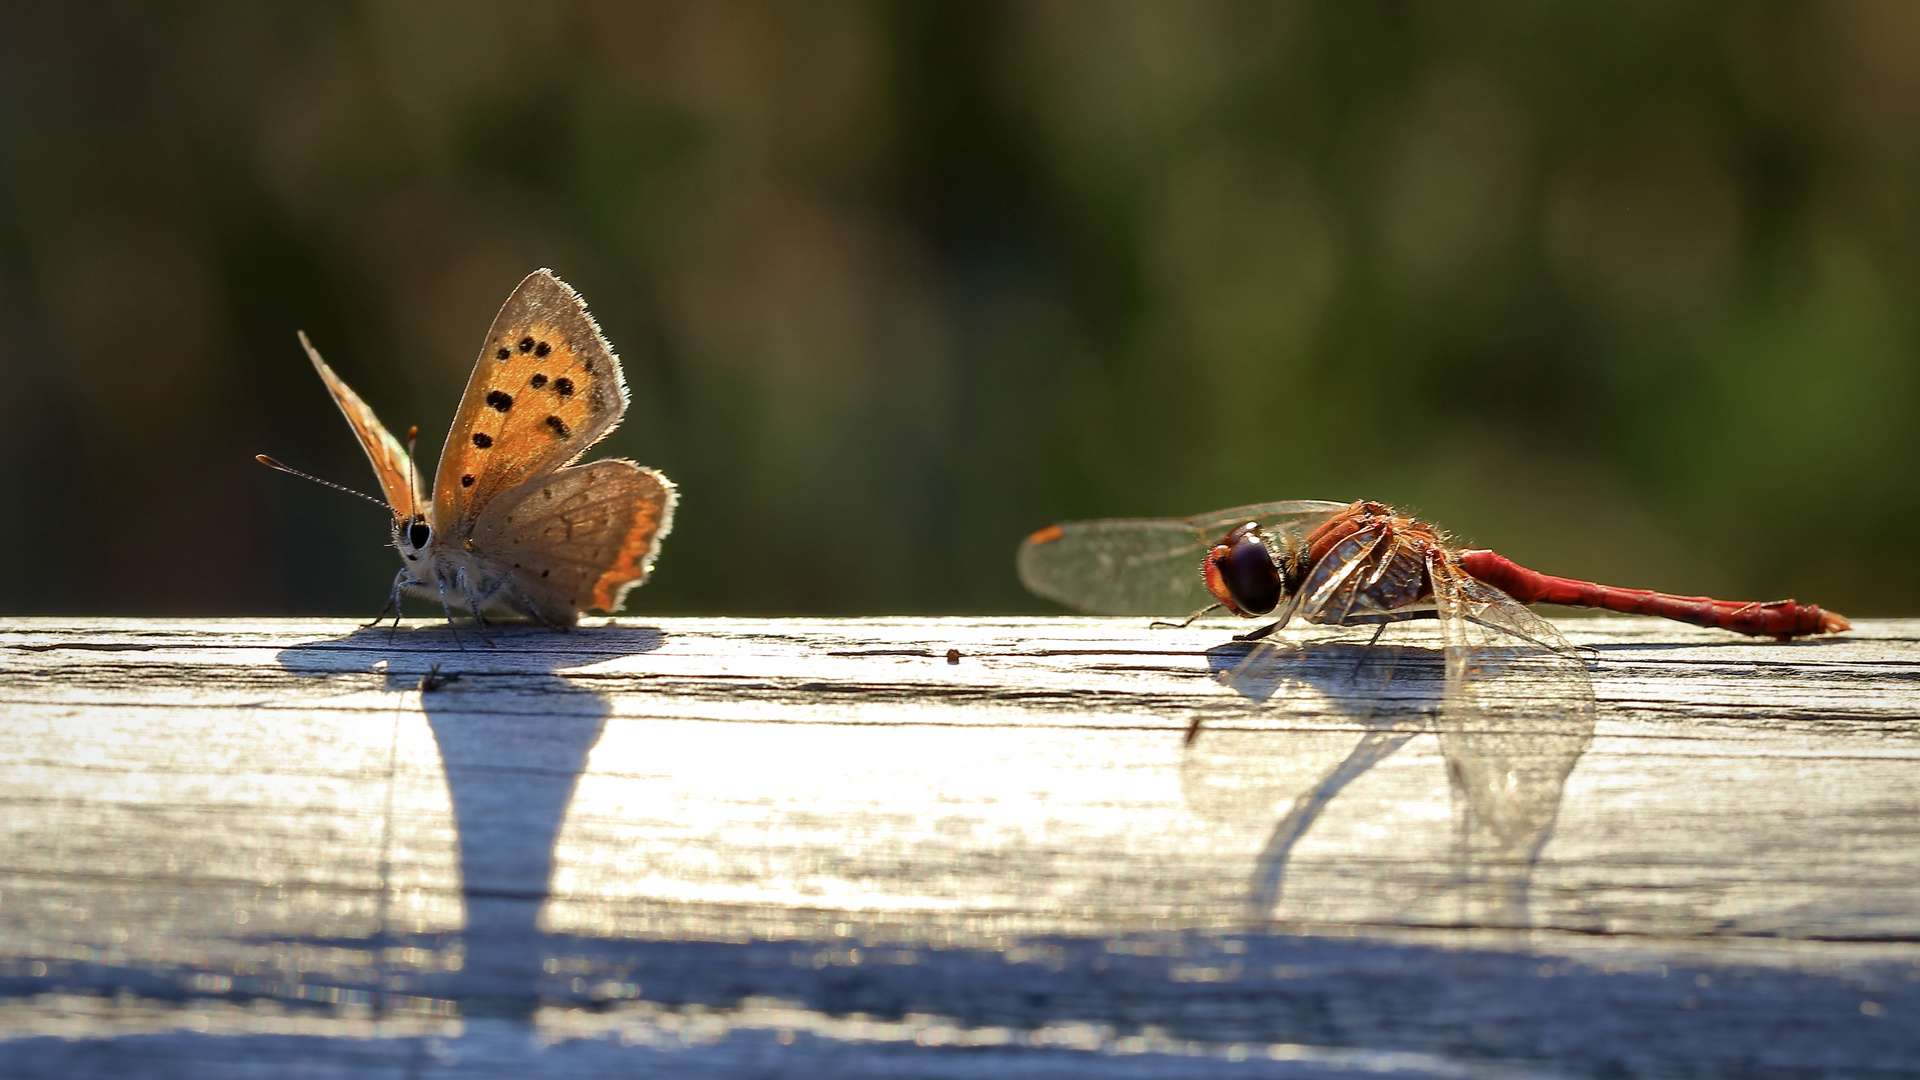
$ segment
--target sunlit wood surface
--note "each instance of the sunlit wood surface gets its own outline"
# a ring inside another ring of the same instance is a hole
[[[1563,619],[1585,654],[1597,711],[1489,733],[1448,732],[1433,637],[1401,625],[1373,652],[1317,629],[1251,660],[1223,622],[1173,632],[1107,619],[623,620],[566,634],[514,627],[480,637],[422,621],[390,635],[339,621],[0,620],[0,1075],[16,1077],[1119,1076],[1891,1076],[1920,1074],[1920,620],[1868,622],[1844,638],[1782,645],[1644,619]],[[1449,777],[1505,774],[1523,835],[1497,835]]]

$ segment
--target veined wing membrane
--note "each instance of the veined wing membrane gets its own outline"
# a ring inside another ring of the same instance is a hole
[[[1499,848],[1510,855],[1532,857],[1549,834],[1568,774],[1590,741],[1597,717],[1591,678],[1581,657],[1550,623],[1503,593],[1468,576],[1447,557],[1435,557],[1428,562],[1445,645],[1446,671],[1439,718],[1441,748],[1472,816],[1491,830]]]
[[[1188,614],[1211,603],[1198,570],[1209,539],[1187,522],[1179,519],[1113,519],[1059,524],[1038,531],[1023,541],[1016,558],[1019,575],[1027,590],[1081,611],[1097,614],[1175,616]]]
[[[1040,530],[1023,541],[1016,559],[1020,578],[1029,591],[1091,614],[1185,616],[1214,602],[1203,585],[1200,566],[1209,544],[1219,541],[1230,528],[1253,520],[1274,531],[1298,532],[1350,504],[1319,501],[1290,501],[1255,504],[1185,519],[1115,519],[1064,523]]]
[[[1302,537],[1332,514],[1348,508],[1351,503],[1316,500],[1290,500],[1246,505],[1184,519],[1187,524],[1206,537],[1208,543],[1216,542],[1230,530],[1251,521],[1272,532],[1287,532]]]

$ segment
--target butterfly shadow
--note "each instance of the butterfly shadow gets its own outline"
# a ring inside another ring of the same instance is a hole
[[[1462,923],[1523,928],[1531,924],[1528,891],[1540,853],[1550,838],[1568,775],[1590,741],[1593,724],[1589,686],[1586,711],[1546,704],[1487,722],[1483,714],[1466,730],[1457,730],[1445,707],[1445,654],[1439,649],[1335,641],[1286,646],[1232,642],[1206,651],[1213,677],[1240,695],[1245,709],[1288,721],[1285,727],[1260,726],[1201,730],[1188,746],[1181,768],[1183,800],[1203,817],[1245,830],[1282,807],[1256,858],[1248,889],[1247,918],[1255,926],[1267,924],[1281,903],[1295,848],[1343,790],[1421,734],[1436,734],[1446,763],[1454,820],[1452,863],[1437,878],[1416,883],[1415,896],[1425,896],[1438,884],[1457,906]],[[1356,880],[1370,874],[1363,865],[1340,870]],[[1484,783],[1491,773],[1504,784]]]
[[[534,626],[495,626],[488,630],[497,647],[483,651],[470,649],[471,630],[443,626],[361,631],[340,639],[285,649],[277,657],[287,670],[323,677],[382,674],[381,690],[415,699],[425,716],[444,771],[457,839],[464,922],[457,941],[446,944],[459,961],[424,990],[459,1000],[463,1015],[528,1020],[537,1007],[549,942],[538,921],[550,891],[557,841],[578,782],[611,712],[611,700],[569,670],[658,649],[666,636],[656,628],[608,626],[562,635]]]

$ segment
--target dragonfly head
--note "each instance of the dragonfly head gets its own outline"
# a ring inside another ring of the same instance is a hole
[[[1235,528],[1217,545],[1210,549],[1201,567],[1207,589],[1222,605],[1235,614],[1251,617],[1267,614],[1279,606],[1288,578],[1283,571],[1283,560],[1269,549],[1269,541],[1255,523],[1250,522]]]

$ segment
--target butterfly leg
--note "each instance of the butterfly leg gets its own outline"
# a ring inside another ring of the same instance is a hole
[[[402,616],[402,596],[405,586],[423,584],[404,567],[396,574],[387,604],[377,618],[363,628],[377,627],[390,610],[393,614],[394,624],[389,633],[389,644],[391,644],[400,624]]]
[[[465,651],[465,647],[458,634],[447,596],[446,580],[436,573],[436,583],[444,614],[454,638],[456,644],[461,651]]]
[[[552,621],[523,593],[511,575],[503,575],[478,598],[482,607],[498,599],[531,621],[558,631],[569,631],[572,627]]]
[[[493,641],[486,631],[486,622],[481,612],[479,603],[470,596],[469,601],[469,609],[483,640],[491,647],[497,647],[497,643]]]
[[[511,577],[501,579],[500,585],[494,592],[504,591],[511,606],[532,621],[556,632],[571,632],[573,627],[567,623],[555,621],[542,612],[538,606],[524,594]]]
[[[469,610],[484,641],[490,646],[497,646],[486,632],[486,622],[481,613],[481,607],[498,589],[490,590],[485,598],[478,595],[464,566],[457,571],[457,582],[463,595],[467,597]]]
[[[375,628],[383,622],[390,613],[396,613],[396,627],[398,621],[397,604],[401,587],[399,578],[397,576],[388,600],[374,620],[360,625],[359,629],[366,629]],[[404,576],[403,570],[400,576]]]

